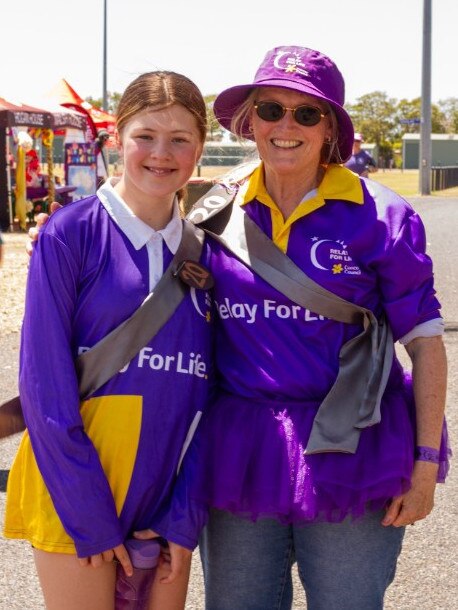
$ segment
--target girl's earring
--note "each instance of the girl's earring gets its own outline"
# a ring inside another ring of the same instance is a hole
[[[253,133],[254,129],[253,131],[253,126],[250,124],[248,128],[248,131],[251,133]]]

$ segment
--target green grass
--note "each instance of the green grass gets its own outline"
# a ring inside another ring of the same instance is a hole
[[[385,171],[380,170],[370,175],[371,179],[380,183],[386,186],[404,197],[415,196],[419,195],[419,170],[402,170],[394,169]],[[223,174],[225,170],[229,170],[231,168],[205,166],[201,166],[201,178],[214,178]],[[438,191],[431,194],[444,197],[458,197],[458,186],[444,191]]]
[[[406,170],[402,171],[393,169],[384,171],[380,170],[370,175],[370,178],[386,186],[404,197],[419,195],[419,170]]]
[[[373,180],[377,181],[398,193],[404,197],[419,195],[420,190],[419,183],[419,170],[387,170],[384,172],[380,170],[370,176]],[[432,195],[444,197],[458,197],[458,186],[441,191],[436,191],[431,193]]]

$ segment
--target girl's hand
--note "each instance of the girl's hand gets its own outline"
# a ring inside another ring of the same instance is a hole
[[[101,567],[106,562],[111,563],[115,558],[121,564],[127,576],[132,576],[133,572],[133,568],[127,551],[124,545],[122,544],[98,554],[83,558],[79,558],[79,562],[81,566],[91,566],[95,568]]]
[[[152,539],[160,537],[160,535],[152,530],[150,529],[144,529],[146,530],[142,530],[133,532],[133,537],[137,539],[144,540]]]

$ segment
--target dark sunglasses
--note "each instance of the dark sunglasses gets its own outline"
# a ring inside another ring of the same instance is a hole
[[[308,105],[300,105],[294,108],[285,107],[278,102],[272,101],[263,101],[253,104],[257,114],[262,120],[270,122],[276,122],[282,119],[285,115],[287,110],[291,111],[296,122],[303,126],[313,126],[318,124],[321,119],[325,117],[327,113],[323,113],[319,108]]]

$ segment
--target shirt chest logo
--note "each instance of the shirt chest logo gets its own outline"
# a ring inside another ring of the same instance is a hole
[[[336,240],[332,238],[322,238],[315,236],[311,238],[312,244],[310,251],[310,260],[313,266],[318,269],[324,271],[329,272],[335,275],[341,274],[346,275],[361,275],[361,270],[359,266],[354,263],[349,253],[347,244],[342,240]]]
[[[191,301],[197,313],[207,321],[207,322],[211,322],[211,313],[212,303],[210,295],[206,290],[197,290],[193,286],[190,290],[190,295]]]

